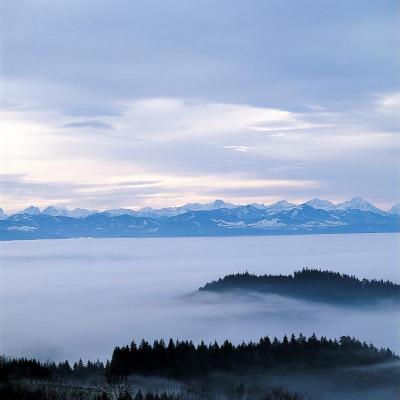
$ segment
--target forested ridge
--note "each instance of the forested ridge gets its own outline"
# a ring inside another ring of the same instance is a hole
[[[264,293],[279,294],[283,295],[323,301],[330,301],[340,303],[364,303],[368,304],[382,300],[400,300],[400,285],[388,281],[372,279],[360,279],[356,277],[336,272],[305,268],[300,271],[294,272],[294,275],[259,275],[251,274],[247,272],[228,275],[215,281],[208,283],[199,289],[200,292],[210,291],[219,292],[240,290],[247,291],[255,291]]]
[[[279,387],[264,386],[255,390],[252,383],[247,380],[247,387],[241,383],[239,376],[253,376],[260,373],[272,374],[277,373],[289,377],[299,373],[319,374],[323,371],[330,374],[344,367],[355,366],[359,367],[377,365],[399,359],[390,349],[377,347],[347,336],[333,340],[313,335],[308,338],[301,335],[284,336],[282,340],[265,336],[257,342],[243,343],[236,345],[227,340],[220,344],[216,342],[208,344],[202,342],[196,345],[190,341],[158,340],[151,343],[143,340],[137,345],[134,341],[129,345],[115,348],[110,361],[84,362],[80,360],[72,364],[67,361],[57,363],[51,362],[43,362],[33,359],[0,357],[0,397],[11,400],[194,400],[216,399],[215,392],[208,392],[207,377],[211,378],[216,373],[222,373],[230,383],[232,391],[229,398],[241,400],[246,399],[269,400],[300,400],[306,397]],[[155,387],[144,393],[128,380],[133,376],[141,376],[153,382],[155,376],[171,379],[176,382],[186,382],[185,386],[165,391]],[[219,392],[218,386],[212,390]],[[197,382],[193,388],[191,383]]]
[[[214,371],[228,372],[254,368],[272,369],[277,368],[291,369],[306,368],[333,368],[345,366],[367,365],[399,359],[390,349],[384,348],[379,349],[371,344],[363,343],[346,335],[336,341],[325,337],[318,338],[314,335],[307,337],[300,334],[297,338],[293,333],[289,338],[285,335],[283,339],[264,337],[257,342],[243,343],[236,345],[227,340],[220,344],[216,342],[208,344],[202,342],[196,345],[192,341],[156,340],[152,344],[144,340],[137,344],[133,341],[130,345],[114,348],[111,360],[104,363],[100,361],[83,363],[82,359],[72,365],[67,361],[57,363],[51,362],[43,362],[33,359],[0,357],[0,381],[11,378],[84,378],[95,375],[108,377],[125,376],[132,374],[157,375],[179,378],[194,376]]]
[[[202,342],[197,345],[190,341],[173,341],[171,338],[167,345],[162,339],[151,344],[143,340],[138,346],[134,341],[130,346],[116,347],[113,353],[111,361],[105,372],[110,376],[136,374],[145,374],[166,376],[176,378],[189,377],[216,371],[227,372],[256,369],[282,369],[295,370],[299,369],[332,368],[345,366],[366,365],[392,360],[397,358],[390,349],[380,349],[345,335],[338,340],[332,340],[325,337],[318,338],[314,335],[308,337],[291,335],[290,339],[286,336],[281,340],[276,338],[271,339],[267,336],[256,342],[242,343],[236,346],[227,340],[220,345],[216,342],[209,344]]]

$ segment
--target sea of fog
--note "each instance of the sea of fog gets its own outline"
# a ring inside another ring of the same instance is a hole
[[[173,338],[211,341],[229,339],[235,342],[253,340],[265,335],[278,336],[293,333],[315,334],[333,337],[349,334],[380,346],[388,346],[400,353],[400,311],[393,307],[382,307],[370,309],[342,308],[273,296],[256,297],[248,299],[231,298],[224,296],[209,296],[193,299],[185,295],[208,282],[229,273],[248,271],[252,273],[290,273],[303,267],[316,267],[352,274],[360,277],[384,279],[400,282],[400,234],[354,234],[350,235],[323,235],[263,237],[204,238],[98,239],[78,239],[1,242],[0,247],[0,336],[0,353],[12,356],[34,356],[43,359],[105,359],[110,357],[114,346],[127,344],[133,339]]]

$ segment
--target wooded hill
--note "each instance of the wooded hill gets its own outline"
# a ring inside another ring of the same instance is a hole
[[[216,281],[208,283],[199,289],[200,292],[210,291],[214,292],[239,291],[245,292],[254,291],[269,294],[277,294],[292,297],[321,301],[325,302],[363,304],[367,305],[387,300],[400,301],[400,285],[388,281],[378,280],[359,279],[353,276],[330,271],[324,271],[317,269],[307,269],[307,268],[290,275],[255,275],[247,272],[228,275]]]

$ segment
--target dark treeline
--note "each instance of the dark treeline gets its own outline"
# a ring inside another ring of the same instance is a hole
[[[260,386],[254,385],[253,377],[262,374],[290,377],[308,370],[307,374],[314,375],[316,371],[332,374],[342,367],[369,366],[400,359],[391,350],[366,344],[348,336],[333,340],[313,335],[308,338],[300,334],[297,338],[295,335],[281,339],[264,337],[257,342],[252,342],[235,345],[230,342],[206,344],[202,342],[196,345],[189,341],[156,341],[151,344],[143,340],[137,345],[134,341],[128,346],[114,348],[111,361],[104,363],[98,361],[85,363],[81,360],[70,365],[68,361],[58,363],[50,362],[43,362],[33,359],[0,357],[0,397],[9,400],[160,400],[205,400],[221,398],[263,400],[299,400],[305,397],[282,388],[276,388],[266,385]],[[166,391],[162,386],[155,387],[162,380],[153,376],[164,377],[182,383]],[[142,379],[148,379],[150,386],[139,387],[133,384],[135,378],[129,375],[142,375]],[[217,377],[227,377],[221,388],[218,382],[207,384]],[[244,376],[248,376],[245,386],[241,380]],[[220,393],[222,397],[215,397],[215,393]],[[222,395],[221,389],[230,396]]]
[[[6,381],[12,379],[19,379],[23,378],[34,379],[83,379],[98,376],[104,376],[106,368],[110,367],[108,362],[104,366],[104,363],[99,361],[93,362],[89,361],[85,363],[81,360],[75,363],[71,366],[68,361],[58,363],[50,362],[43,363],[35,359],[19,358],[10,358],[2,356],[4,357],[0,357],[0,381]]]
[[[292,275],[256,275],[247,273],[249,272],[228,275],[221,279],[208,283],[203,287],[198,290],[201,291],[255,290],[265,293],[271,293],[315,299],[323,301],[346,302],[356,302],[369,303],[387,299],[400,300],[400,286],[389,281],[361,279],[336,272],[305,268],[296,272]]]
[[[318,338],[314,335],[307,338],[300,334],[297,338],[294,334],[289,338],[285,335],[283,340],[271,339],[267,336],[257,341],[235,345],[230,342],[206,344],[202,342],[197,345],[190,341],[174,341],[170,339],[167,345],[162,339],[151,344],[143,340],[138,346],[134,341],[130,346],[115,347],[111,360],[104,364],[100,361],[83,363],[81,359],[71,366],[68,361],[58,363],[48,362],[43,363],[33,359],[0,357],[0,382],[23,378],[36,379],[61,379],[80,380],[105,377],[109,380],[133,374],[165,376],[171,378],[187,378],[213,372],[239,372],[254,369],[280,369],[289,370],[322,368],[327,369],[345,366],[361,366],[399,359],[391,350],[368,345],[348,336],[344,336],[337,340],[328,339],[324,337]]]
[[[286,335],[281,342],[276,337],[271,341],[267,336],[257,342],[243,343],[237,346],[226,340],[221,346],[216,342],[208,345],[202,342],[196,346],[190,341],[176,341],[170,340],[167,345],[162,339],[151,344],[143,340],[138,346],[134,341],[128,346],[115,348],[111,362],[105,370],[108,377],[134,374],[157,375],[178,378],[193,377],[211,372],[236,372],[260,369],[286,369],[295,370],[299,369],[328,368],[347,366],[361,366],[396,359],[398,358],[388,349],[378,349],[372,345],[368,345],[348,336],[341,337],[339,341],[323,337],[319,339],[314,335],[308,338],[302,335],[297,336],[293,335],[288,339]]]

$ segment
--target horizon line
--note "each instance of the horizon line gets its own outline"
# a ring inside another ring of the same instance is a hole
[[[143,207],[132,207],[128,206],[101,208],[102,209],[82,207],[84,206],[73,207],[59,204],[51,204],[39,207],[31,203],[27,206],[14,212],[6,211],[0,205],[0,210],[2,210],[5,215],[11,216],[22,212],[32,207],[39,210],[41,214],[48,208],[52,207],[61,210],[72,211],[81,209],[96,213],[101,213],[114,210],[127,210],[137,212],[150,209],[155,210],[182,208],[193,205],[210,205],[219,202],[224,203],[230,206],[240,207],[243,206],[255,205],[269,207],[279,203],[284,202],[298,206],[317,200],[330,202],[334,207],[355,200],[361,200],[383,211],[388,211],[395,206],[400,204],[400,201],[391,204],[391,206],[383,208],[377,206],[373,203],[359,196],[355,196],[348,200],[336,202],[318,197],[315,197],[305,201],[301,202],[290,201],[283,199],[270,203],[259,202],[235,203],[217,198],[215,200],[202,202],[201,201],[189,202],[178,205],[174,205],[158,207],[147,206]]]

